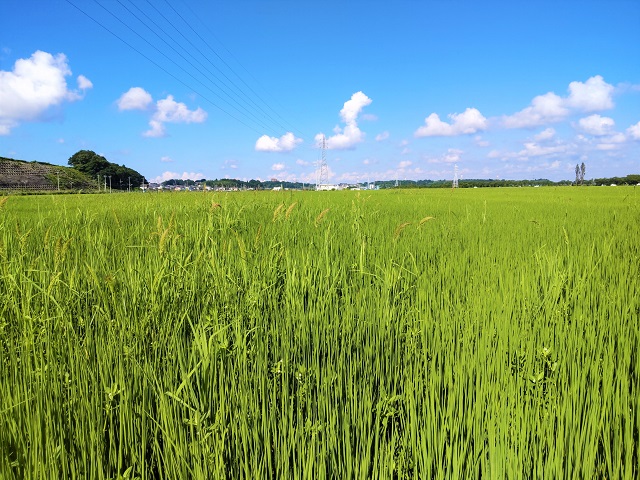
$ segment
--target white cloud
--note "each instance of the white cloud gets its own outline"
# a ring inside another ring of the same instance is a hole
[[[207,117],[207,113],[203,109],[199,108],[195,110],[189,110],[187,106],[183,103],[175,101],[173,95],[168,95],[167,98],[158,101],[156,105],[157,109],[153,117],[154,120],[164,123],[201,123],[205,121]]]
[[[487,120],[476,108],[467,108],[463,113],[457,114],[456,113],[447,115],[451,119],[451,123],[444,122],[440,118],[437,113],[433,113],[425,119],[425,125],[418,128],[414,134],[417,137],[440,136],[452,136],[466,134],[472,134],[487,128]]]
[[[149,108],[153,101],[151,95],[141,87],[132,87],[117,100],[118,109],[121,111],[132,110],[145,110]]]
[[[160,160],[161,162],[168,163],[173,162],[173,159],[171,157],[167,156],[162,156]]]
[[[599,150],[605,151],[616,150],[618,147],[618,145],[610,143],[601,143],[596,145],[596,149]]]
[[[158,100],[153,107],[153,113],[149,122],[150,128],[141,135],[154,138],[163,137],[166,135],[165,123],[201,123],[205,121],[208,115],[206,111],[199,107],[194,110],[190,110],[183,102],[176,102],[172,95],[168,95],[165,99]],[[117,100],[118,109],[121,111],[134,110],[148,110],[152,108],[153,100],[151,95],[141,87],[132,87]]]
[[[361,143],[364,139],[365,134],[360,130],[357,124],[357,119],[363,108],[371,104],[372,100],[360,91],[353,94],[350,100],[345,102],[340,112],[340,115],[345,125],[343,129],[338,126],[334,128],[335,135],[326,138],[326,142],[327,148],[337,150],[354,148],[356,144]],[[320,133],[315,136],[316,145],[320,145],[324,135]]]
[[[622,133],[616,132],[612,132],[611,134],[604,136],[599,137],[599,141],[600,143],[596,145],[596,149],[601,150],[614,150],[618,149],[621,145],[627,141],[626,136]]]
[[[402,169],[405,169],[411,166],[412,164],[412,162],[407,160],[408,161],[403,161],[399,162],[398,167],[398,168]]]
[[[461,155],[465,152],[461,150],[453,148],[449,148],[446,153],[439,157],[433,158],[427,158],[427,163],[438,164],[444,163],[447,164],[456,163],[460,161]]]
[[[272,165],[271,170],[274,171],[283,171],[285,168],[285,164],[283,163],[276,163]]]
[[[546,141],[553,139],[555,137],[556,133],[555,129],[554,129],[550,127],[544,130],[538,134],[534,136],[534,139],[539,142]]]
[[[612,85],[606,83],[601,75],[597,75],[590,78],[584,83],[575,81],[569,84],[569,89],[570,93],[567,99],[567,105],[578,110],[587,112],[607,110],[613,108],[614,104],[612,99],[612,95],[615,89]]]
[[[303,160],[304,159],[297,159],[296,162],[296,164],[302,166],[306,166],[310,165],[311,162]]]
[[[630,126],[626,131],[628,135],[632,138],[636,140],[640,140],[640,122]]]
[[[575,147],[575,145],[557,142],[550,145],[547,143],[543,145],[535,142],[524,142],[523,146],[524,148],[516,152],[501,152],[497,150],[492,151],[486,156],[491,159],[500,159],[504,161],[515,159],[521,161],[526,161],[531,158],[538,157],[547,157],[554,158],[561,154],[565,155],[570,154]]]
[[[154,120],[150,120],[149,124],[151,128],[141,134],[146,137],[156,138],[163,137],[167,134],[164,126],[161,122]]]
[[[238,167],[236,160],[230,160],[228,159],[227,161],[226,159],[221,167],[221,169],[225,170],[226,169],[237,169]]]
[[[79,75],[77,78],[78,89],[85,90],[93,88],[93,84],[88,78],[83,75]]]
[[[160,175],[150,180],[151,183],[161,183],[165,181],[174,179],[189,180],[199,180],[205,177],[202,173],[190,172],[184,172],[181,174],[177,172],[165,171]]]
[[[530,106],[510,116],[504,117],[504,125],[508,128],[524,128],[538,126],[564,119],[569,113],[569,109],[566,108],[563,98],[550,91],[549,93],[535,97],[532,101]]]
[[[297,145],[303,142],[303,140],[296,137],[292,132],[288,132],[279,138],[266,135],[261,136],[256,142],[255,147],[255,151],[270,152],[289,152],[296,148]]]
[[[482,139],[483,138],[479,135],[477,135],[474,139],[475,142],[477,146],[482,147],[486,147],[490,146],[490,142]]]
[[[164,123],[201,123],[205,121],[207,117],[207,113],[203,109],[199,107],[195,110],[189,110],[185,103],[175,101],[173,95],[169,95],[164,99],[156,101],[156,109],[149,123],[151,128],[142,134],[143,136],[150,137],[162,137],[166,135]]]
[[[356,122],[358,116],[362,109],[372,103],[372,100],[361,91],[360,91],[353,94],[350,100],[345,102],[341,111],[340,110],[340,115],[343,121],[346,125]]]
[[[603,136],[611,133],[615,124],[614,119],[607,117],[603,117],[597,114],[594,114],[580,119],[578,123],[580,129],[585,133],[596,136]]]
[[[574,111],[591,112],[613,108],[612,95],[615,89],[612,85],[606,83],[601,76],[597,75],[584,82],[575,81],[570,83],[568,89],[570,94],[566,97],[562,97],[552,92],[537,96],[532,101],[530,106],[512,115],[503,117],[503,125],[507,128],[529,128],[556,122],[563,120]]]
[[[567,149],[567,145],[562,144],[550,146],[542,146],[534,142],[524,142],[524,149],[517,153],[519,157],[524,158],[544,156],[561,153],[565,152]]]
[[[377,135],[376,134],[375,140],[379,142],[388,139],[390,135],[388,131],[385,131],[381,133]]]
[[[82,99],[82,92],[69,90],[66,81],[66,77],[71,75],[66,56],[62,54],[53,55],[42,51],[36,51],[30,58],[17,60],[12,71],[0,71],[0,135],[8,135],[13,128],[25,121],[36,121],[42,119],[47,111],[53,107],[59,106],[66,102],[76,101]],[[91,88],[91,83],[85,76],[80,76],[77,81],[82,91]]]

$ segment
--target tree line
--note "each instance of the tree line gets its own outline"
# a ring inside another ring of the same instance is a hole
[[[107,187],[118,190],[127,190],[129,187],[134,188],[140,187],[146,181],[145,177],[138,172],[125,166],[109,162],[104,156],[99,155],[92,151],[88,150],[80,150],[68,159],[68,164],[73,168],[94,178],[101,184],[106,181]]]

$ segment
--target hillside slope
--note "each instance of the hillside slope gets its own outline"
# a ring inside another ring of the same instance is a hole
[[[0,191],[51,191],[58,190],[58,180],[60,190],[96,189],[95,181],[84,174],[72,168],[37,162],[30,162],[0,157]]]

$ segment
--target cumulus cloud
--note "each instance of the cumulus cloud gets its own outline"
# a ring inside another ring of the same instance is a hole
[[[590,78],[584,83],[576,81],[569,83],[569,95],[566,102],[569,107],[586,112],[599,111],[611,109],[614,105],[612,97],[615,87],[605,82],[602,76],[597,75]]]
[[[160,161],[164,163],[168,163],[173,162],[173,159],[171,157],[167,156],[162,156],[164,157],[161,157]]]
[[[601,142],[596,145],[596,149],[601,150],[615,150],[620,148],[621,144],[625,143],[627,140],[626,136],[622,133],[617,132],[613,132],[610,134],[605,136],[601,136],[597,139]]]
[[[412,162],[407,160],[408,161],[403,161],[399,162],[398,167],[398,168],[402,169],[405,169],[411,166],[412,164]]]
[[[389,138],[390,135],[388,131],[385,131],[381,133],[377,135],[376,134],[375,140],[378,142],[383,141]]]
[[[66,78],[72,74],[64,54],[53,55],[42,51],[36,51],[30,58],[16,60],[12,71],[0,71],[0,135],[8,135],[13,127],[18,126],[21,122],[42,120],[52,107],[60,107],[63,103],[76,101],[83,98],[84,91],[91,88],[92,84],[89,79],[82,75],[77,78],[78,90],[70,90],[67,85]]]
[[[207,117],[207,113],[202,108],[198,108],[192,111],[183,103],[175,101],[173,95],[168,95],[167,98],[158,101],[156,105],[157,108],[153,118],[155,120],[164,123],[201,123],[205,121]]]
[[[628,135],[632,138],[636,140],[640,140],[640,122],[630,126],[626,131]]]
[[[185,103],[175,101],[173,95],[169,95],[164,99],[156,101],[155,111],[149,123],[151,128],[143,133],[143,136],[150,137],[161,137],[166,136],[165,123],[202,123],[207,119],[207,114],[203,109],[199,107],[195,110],[189,110]]]
[[[297,145],[303,142],[303,140],[296,137],[292,132],[288,132],[279,138],[266,135],[264,135],[257,140],[255,146],[255,151],[270,152],[289,152],[296,148]]]
[[[581,131],[588,134],[596,136],[603,136],[611,133],[615,124],[614,119],[607,117],[603,117],[597,114],[594,114],[579,120],[578,125]]]
[[[81,90],[85,90],[93,88],[93,84],[88,78],[83,75],[78,75],[77,80],[78,88]]]
[[[438,114],[434,113],[425,118],[425,124],[417,129],[414,133],[415,137],[444,136],[452,136],[466,134],[472,134],[487,128],[487,120],[476,108],[467,108],[464,112],[459,114],[455,113],[447,115],[451,122],[450,124],[441,120]]]
[[[350,100],[345,102],[340,112],[340,116],[345,125],[342,129],[339,125],[334,128],[335,135],[326,138],[326,144],[328,149],[333,149],[337,150],[354,148],[356,144],[361,143],[364,139],[365,134],[359,128],[357,124],[358,117],[363,108],[371,104],[372,100],[360,91],[353,94]],[[321,132],[315,136],[316,144],[320,145],[324,136]]]
[[[501,152],[497,150],[492,151],[486,156],[491,159],[500,159],[504,161],[515,159],[516,160],[525,161],[531,158],[542,157],[547,157],[554,158],[561,154],[564,155],[570,154],[575,145],[558,142],[541,144],[537,142],[524,142],[522,150],[516,151],[511,151]]]
[[[453,148],[449,148],[446,153],[438,157],[432,158],[427,158],[427,163],[438,164],[444,163],[446,164],[450,164],[459,162],[464,151],[457,149]]]
[[[302,159],[297,159],[296,162],[296,164],[302,166],[306,166],[310,165],[310,162]]]
[[[165,181],[174,179],[189,180],[199,180],[205,177],[203,174],[198,172],[184,172],[181,174],[177,172],[165,171],[160,175],[150,180],[151,183],[161,183]]]
[[[283,163],[276,163],[272,165],[271,170],[274,171],[283,171],[285,168],[285,164]]]
[[[132,110],[147,110],[151,105],[153,101],[151,95],[141,87],[132,87],[119,98],[117,102],[118,109],[121,111]]]
[[[159,100],[152,106],[153,101],[152,96],[141,87],[132,87],[117,100],[118,109],[121,111],[134,110],[152,110],[153,114],[149,122],[149,129],[141,135],[154,138],[166,136],[166,132],[165,123],[201,123],[205,121],[208,115],[206,111],[199,107],[195,110],[190,110],[183,102],[176,102],[173,96],[169,95],[164,99]]]
[[[552,92],[537,96],[531,101],[531,105],[512,115],[503,117],[503,125],[508,128],[528,128],[562,121],[574,111],[587,112],[606,110],[614,107],[612,96],[615,89],[612,85],[606,83],[602,77],[597,75],[584,82],[575,81],[570,83],[568,88],[569,92],[568,96],[562,97]]]
[[[550,140],[554,138],[556,134],[556,130],[550,127],[544,130],[538,134],[534,136],[534,140],[541,142]]]
[[[532,101],[530,106],[510,116],[504,117],[504,125],[508,128],[522,128],[533,127],[560,121],[568,115],[570,111],[566,108],[564,99],[552,92],[547,93],[547,94],[536,96]]]

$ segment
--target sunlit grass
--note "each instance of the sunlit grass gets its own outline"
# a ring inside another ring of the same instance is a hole
[[[94,196],[11,197],[0,204],[0,478],[285,478],[290,479],[357,478],[638,478],[639,405],[640,205],[637,189],[621,187],[351,192],[288,192],[121,194]]]

